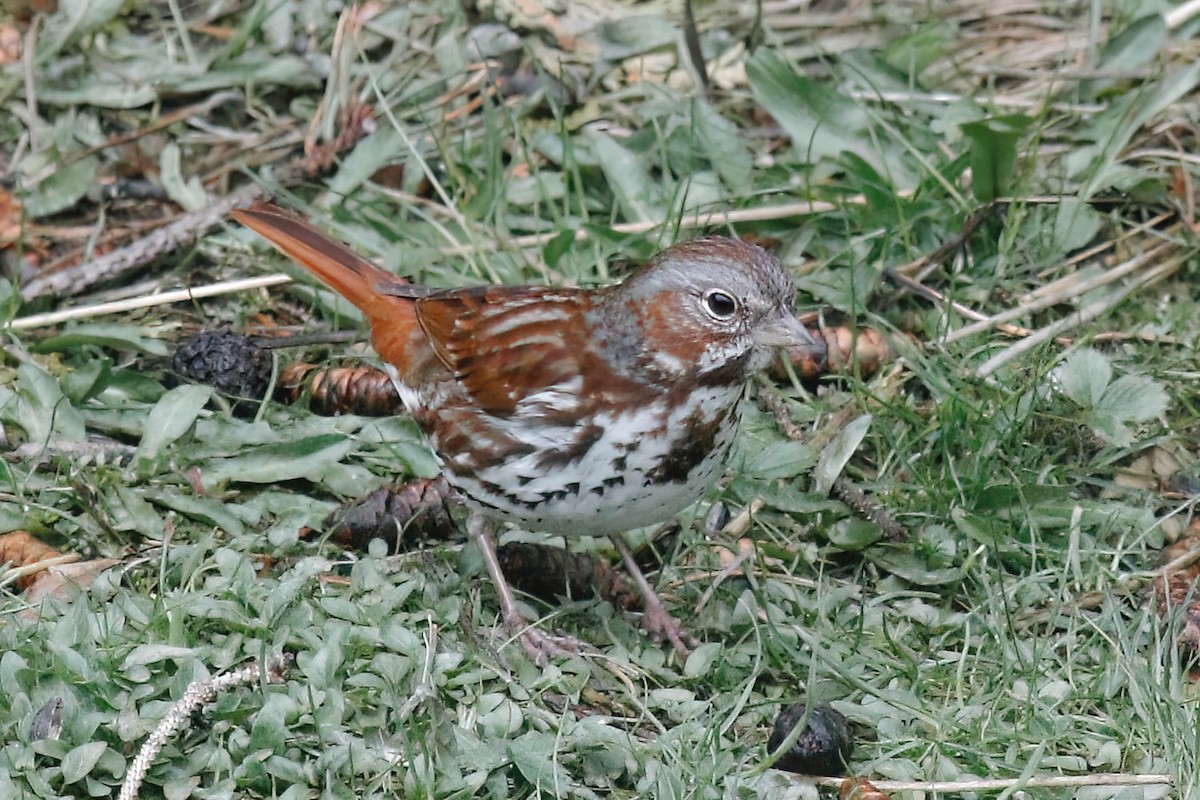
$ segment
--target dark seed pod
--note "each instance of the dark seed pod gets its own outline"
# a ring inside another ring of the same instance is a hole
[[[552,546],[523,542],[511,542],[498,547],[497,554],[502,569],[513,588],[547,602],[552,602],[561,597],[582,600],[598,596],[622,610],[634,610],[640,607],[640,596],[623,573],[602,559]]]
[[[211,385],[219,391],[233,396],[259,400],[266,394],[273,366],[271,354],[248,337],[225,330],[200,331],[177,348],[172,361],[174,371],[191,380]]]
[[[818,704],[809,709],[806,703],[798,703],[784,708],[777,718],[767,747],[773,752],[788,738],[794,727],[807,717],[807,723],[801,735],[789,751],[783,754],[775,764],[776,768],[803,774],[834,776],[844,774],[853,749],[849,724],[844,716],[827,704]]]
[[[682,531],[681,527],[675,520],[660,526],[646,543],[634,550],[634,558],[640,569],[644,572],[656,571],[662,568],[665,556],[673,550]]]
[[[566,597],[577,600],[589,599],[595,596],[597,589],[596,578],[604,563],[586,554],[570,552],[561,548],[525,542],[511,542],[497,548],[497,556],[503,572],[515,589],[551,603],[558,597]]]
[[[346,548],[364,551],[372,539],[382,539],[388,543],[390,552],[400,552],[411,542],[426,539],[445,540],[457,530],[449,509],[455,500],[455,494],[444,477],[415,480],[401,485],[380,488],[352,506],[334,513],[326,523],[332,539]]]
[[[704,525],[704,531],[707,536],[716,536],[728,523],[732,515],[727,505],[721,501],[717,501],[712,504],[706,517]]]

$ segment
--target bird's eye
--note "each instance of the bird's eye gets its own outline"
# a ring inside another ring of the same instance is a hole
[[[721,321],[726,321],[732,318],[737,310],[737,302],[731,295],[719,290],[710,290],[703,296],[703,306],[706,312],[715,319]]]

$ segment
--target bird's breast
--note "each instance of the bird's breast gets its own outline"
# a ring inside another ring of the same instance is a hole
[[[739,386],[701,386],[648,398],[647,402],[595,410],[568,423],[550,422],[539,416],[491,417],[467,406],[433,417],[427,433],[449,481],[472,502],[493,515],[538,530],[548,530],[569,535],[605,535],[663,522],[700,498],[721,475],[739,424],[744,387]]]

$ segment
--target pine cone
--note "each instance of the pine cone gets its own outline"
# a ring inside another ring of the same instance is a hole
[[[311,410],[320,415],[354,414],[364,416],[392,416],[404,412],[404,408],[390,375],[382,370],[371,366],[322,368],[306,363],[293,363],[282,370],[278,384],[277,397],[286,402],[294,402],[307,393]]]
[[[456,496],[444,476],[431,479],[419,479],[397,486],[380,488],[352,506],[334,513],[326,523],[332,539],[346,548],[365,551],[371,539],[379,538],[388,542],[390,552],[401,552],[412,542],[427,539],[443,540],[451,537],[457,530],[449,509]]]

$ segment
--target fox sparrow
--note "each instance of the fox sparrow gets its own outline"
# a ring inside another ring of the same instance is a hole
[[[470,526],[500,597],[503,621],[536,660],[563,650],[566,640],[527,626],[496,560],[491,524],[498,520],[565,535],[610,536],[645,598],[644,625],[687,653],[686,636],[640,573],[621,533],[663,521],[695,502],[719,478],[739,424],[748,375],[767,366],[780,346],[808,348],[817,360],[824,358],[824,345],[811,337],[790,310],[796,288],[779,261],[758,247],[729,238],[705,237],[670,247],[618,286],[597,289],[497,286],[444,290],[415,286],[372,265],[295,216],[267,203],[231,213],[356,305],[370,321],[374,348],[393,368],[403,402],[430,443],[448,480],[468,500]]]

